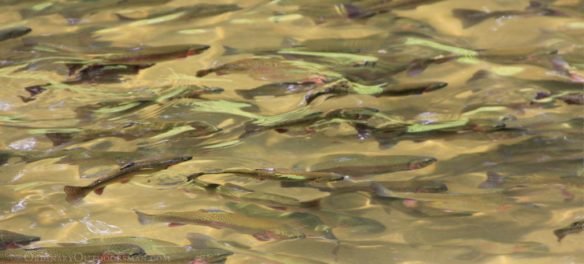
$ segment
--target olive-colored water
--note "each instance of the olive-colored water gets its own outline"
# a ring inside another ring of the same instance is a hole
[[[584,1],[572,0],[479,0],[467,1],[363,0],[198,1],[178,0],[1,1],[0,15],[0,229],[40,238],[26,247],[63,247],[45,254],[64,257],[73,252],[85,254],[90,263],[103,254],[60,243],[114,246],[122,242],[141,246],[147,254],[174,263],[208,263],[225,259],[229,263],[584,263],[582,225],[569,226],[584,219]],[[66,198],[64,186],[87,186],[100,177],[112,180],[82,189]],[[187,237],[198,242],[186,256]],[[217,254],[210,248],[222,248],[213,260],[196,254]],[[0,253],[0,264],[16,258]],[[9,244],[27,244],[4,235]],[[139,263],[128,259],[110,263]]]

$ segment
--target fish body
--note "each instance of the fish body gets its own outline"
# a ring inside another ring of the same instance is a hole
[[[141,224],[146,224],[156,222],[166,222],[171,225],[179,225],[190,224],[207,226],[220,229],[225,228],[232,229],[236,231],[252,235],[257,239],[263,241],[274,239],[280,240],[283,239],[292,239],[305,238],[304,234],[280,221],[265,219],[259,219],[247,216],[241,214],[233,213],[221,210],[201,210],[189,212],[169,212],[157,215],[135,211]]]
[[[487,171],[487,179],[482,183],[478,186],[485,189],[494,188],[507,188],[524,186],[528,186],[540,184],[559,184],[568,186],[581,188],[584,187],[584,177],[576,176],[562,176],[560,177],[535,175],[521,176],[511,176],[505,177],[497,173],[492,171]]]
[[[524,10],[506,10],[487,12],[478,10],[466,9],[453,9],[452,12],[453,16],[461,20],[463,27],[467,28],[483,22],[488,19],[495,18],[503,17],[522,16],[565,16],[562,12],[548,8],[540,4],[536,4],[535,5],[536,1],[532,1],[529,7]]]
[[[12,248],[16,248],[27,245],[33,242],[39,241],[40,237],[21,234],[5,230],[0,230],[0,250],[2,250]]]
[[[344,175],[332,172],[314,172],[298,171],[283,169],[275,169],[271,168],[261,169],[244,169],[246,168],[239,169],[229,169],[221,170],[220,173],[227,173],[248,175],[252,177],[257,178],[261,180],[269,179],[273,180],[290,181],[315,181],[319,182],[334,181],[339,181],[344,179],[347,177]]]
[[[203,18],[210,17],[218,15],[225,13],[236,11],[241,9],[238,5],[232,4],[208,4],[204,3],[202,4],[197,4],[190,6],[181,7],[175,8],[168,10],[164,10],[152,13],[145,16],[137,17],[129,15],[122,13],[116,13],[116,16],[122,21],[129,21],[146,20],[155,19],[160,17],[169,16],[175,14],[181,14],[173,20],[183,20]]]
[[[580,221],[573,222],[573,223],[566,227],[554,230],[554,234],[557,238],[560,243],[562,239],[568,235],[572,234],[576,234],[581,232],[584,231],[584,220],[580,220]]]
[[[444,82],[423,82],[421,83],[405,83],[401,84],[389,85],[383,88],[381,92],[375,94],[376,97],[389,96],[400,96],[417,95],[438,90],[447,87],[448,83]]]
[[[111,184],[119,182],[124,183],[129,181],[133,177],[135,172],[146,170],[161,170],[182,162],[193,159],[189,156],[185,156],[183,157],[179,157],[168,159],[148,160],[131,162],[124,165],[117,171],[109,175],[107,175],[98,179],[86,186],[70,186],[68,185],[64,187],[64,191],[66,194],[66,200],[71,203],[75,203],[81,200],[91,192],[93,191],[98,195],[102,193],[105,187]]]
[[[428,180],[409,180],[405,181],[391,181],[377,182],[386,188],[393,191],[398,192],[427,193],[439,193],[448,191],[447,185],[441,182]],[[347,181],[339,181],[341,182],[321,183],[305,183],[299,187],[307,187],[316,188],[322,191],[335,193],[354,192],[360,191],[369,192],[374,192],[374,190],[371,186],[372,182],[370,181],[357,182]]]
[[[220,263],[224,263],[228,257],[234,253],[221,249],[208,248],[206,249],[195,249],[180,253],[175,253],[160,255],[130,256],[117,256],[104,258],[98,263],[103,264],[147,264],[151,263],[170,264],[182,264],[203,263],[207,264]]]

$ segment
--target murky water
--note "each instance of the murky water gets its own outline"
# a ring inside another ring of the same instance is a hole
[[[582,248],[584,209],[584,2],[576,0],[450,0],[362,0],[199,1],[177,0],[2,1],[0,12],[0,197],[0,229],[31,236],[1,235],[0,249],[25,246],[36,250],[8,249],[0,252],[0,263],[39,263],[414,263],[584,263]]]

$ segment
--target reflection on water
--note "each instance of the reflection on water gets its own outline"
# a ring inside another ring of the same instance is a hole
[[[378,263],[584,263],[581,247],[584,191],[584,91],[584,1],[574,0],[451,0],[362,0],[198,1],[176,0],[22,1],[2,0],[0,41],[0,262],[94,263]]]

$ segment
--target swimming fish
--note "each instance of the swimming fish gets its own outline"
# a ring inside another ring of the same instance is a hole
[[[332,172],[353,177],[390,173],[400,171],[405,171],[425,168],[426,167],[437,162],[436,158],[424,156],[390,155],[374,155],[352,154],[338,154],[330,155],[319,158],[318,162],[307,166],[311,171],[320,172]]]
[[[197,173],[190,176],[191,179],[204,175],[215,174],[232,174],[249,176],[255,178],[262,180],[271,179],[269,180],[292,181],[315,181],[320,182],[345,180],[346,176],[344,175],[332,172],[320,172],[298,171],[286,169],[265,168],[259,169],[237,168],[232,168],[228,169],[222,169]]]
[[[305,238],[305,234],[281,221],[255,218],[236,213],[229,212],[218,209],[200,209],[202,210],[187,212],[168,212],[160,214],[149,214],[138,211],[135,211],[141,224],[148,224],[158,222],[165,222],[172,226],[190,224],[207,226],[219,229],[224,228],[232,229],[236,231],[251,235],[261,241],[289,239],[298,239]]]
[[[318,206],[319,203],[319,199],[312,200],[308,201],[303,201],[296,198],[282,195],[264,192],[254,191],[231,183],[227,183],[217,187],[216,192],[222,196],[227,198],[250,202],[255,202],[277,207],[311,207]]]
[[[115,256],[145,256],[145,251],[141,248],[132,244],[89,245],[81,244],[66,244],[66,246],[54,247],[45,247],[29,249],[13,249],[0,251],[0,263],[21,263],[26,264],[31,263],[87,263],[84,261],[94,261],[99,264],[99,260],[111,258]]]
[[[98,179],[86,186],[70,186],[68,185],[63,188],[66,195],[66,200],[71,203],[75,203],[80,201],[91,192],[94,191],[96,194],[101,195],[106,186],[118,182],[124,183],[129,181],[133,177],[136,172],[147,170],[161,170],[185,161],[191,160],[192,156],[186,156],[182,157],[178,157],[167,159],[162,159],[138,161],[128,163],[121,167],[119,170]]]
[[[546,7],[536,1],[531,1],[529,6],[524,10],[509,10],[495,11],[489,12],[477,10],[467,9],[453,9],[452,12],[453,16],[461,20],[463,27],[467,28],[480,23],[488,19],[493,18],[505,17],[518,16],[565,16],[562,12],[552,9]]]

